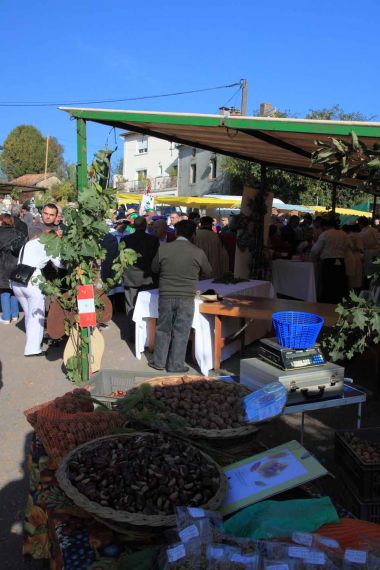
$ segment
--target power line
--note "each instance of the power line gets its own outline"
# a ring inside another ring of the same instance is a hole
[[[198,93],[215,90],[230,88],[241,85],[241,82],[235,82],[235,83],[219,86],[207,88],[192,90],[156,95],[151,95],[136,97],[102,100],[90,101],[82,102],[84,101],[61,102],[10,102],[6,101],[4,102],[0,102],[0,107],[39,107],[81,105],[109,103],[143,100],[149,99],[169,97],[181,95]]]

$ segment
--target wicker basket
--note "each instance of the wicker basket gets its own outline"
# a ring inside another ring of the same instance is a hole
[[[154,437],[155,434],[142,432],[136,432],[128,434],[120,434],[102,437],[82,445],[71,451],[61,462],[56,472],[56,477],[61,487],[67,495],[77,506],[101,519],[108,519],[117,523],[127,523],[136,526],[150,528],[171,527],[176,524],[176,515],[149,515],[132,513],[103,506],[89,499],[77,490],[68,478],[68,467],[70,462],[75,458],[79,451],[95,449],[101,441],[116,439],[124,439],[134,437],[137,435],[148,437]],[[227,480],[221,467],[209,456],[197,448],[198,452],[203,456],[206,462],[213,465],[218,470],[220,481],[219,488],[213,497],[205,504],[200,507],[210,510],[217,510],[221,505],[225,497],[227,490]]]
[[[189,436],[193,437],[209,439],[220,439],[239,438],[243,436],[250,435],[258,431],[256,424],[246,424],[238,428],[220,429],[207,429],[203,428],[183,427],[184,430]],[[174,376],[158,377],[143,383],[153,386],[164,386],[184,383],[185,378],[187,382],[189,379],[198,380],[206,380],[211,382],[226,383],[222,380],[218,380],[213,377],[198,376],[192,375],[194,376]],[[242,394],[248,395],[252,391],[248,388],[241,385]]]

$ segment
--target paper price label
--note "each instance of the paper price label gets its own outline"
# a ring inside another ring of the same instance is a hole
[[[169,562],[175,562],[181,559],[186,556],[185,546],[182,544],[175,547],[171,548],[167,550],[167,557]]]
[[[367,562],[367,553],[366,551],[350,549],[346,549],[344,556],[344,559],[347,561],[357,563],[361,563],[363,564]]]
[[[196,526],[194,524],[187,527],[178,533],[179,537],[180,537],[181,541],[185,543],[194,538],[196,538],[199,536],[199,532]]]
[[[221,548],[213,547],[209,546],[207,550],[207,553],[209,557],[214,559],[217,560],[218,560],[223,557],[225,551]]]
[[[293,542],[294,542],[301,545],[307,546],[311,546],[312,544],[313,538],[311,534],[310,533],[298,532],[293,532],[292,537]]]
[[[205,512],[204,509],[198,508],[188,507],[188,511],[191,516],[195,518],[201,518],[205,516]]]
[[[329,548],[336,549],[340,548],[339,547],[339,544],[336,540],[324,537],[321,537],[317,536],[316,539],[318,543]]]
[[[325,555],[323,552],[319,552],[315,551],[314,552],[310,551],[308,555],[304,558],[305,563],[309,564],[320,565],[324,565],[326,561],[325,559]]]
[[[288,550],[288,556],[292,558],[299,558],[303,559],[307,557],[309,550],[308,548],[300,547],[289,547]]]
[[[254,555],[247,555],[235,554],[231,557],[231,561],[240,563],[249,564],[256,562],[258,556]]]
[[[267,570],[289,570],[289,568],[288,564],[282,563],[280,564],[275,564],[268,566],[267,564],[266,569]]]

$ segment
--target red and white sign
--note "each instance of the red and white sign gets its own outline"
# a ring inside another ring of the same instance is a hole
[[[88,327],[92,327],[96,326],[96,314],[94,298],[94,290],[93,285],[80,285],[76,287],[78,291],[77,298],[79,318],[79,325],[81,328]]]

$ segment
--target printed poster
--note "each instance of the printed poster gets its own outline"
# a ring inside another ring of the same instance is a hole
[[[225,467],[224,471],[228,481],[228,489],[226,498],[220,510],[223,516],[246,506],[265,499],[327,474],[326,469],[302,446],[296,441],[292,441],[285,444]]]

